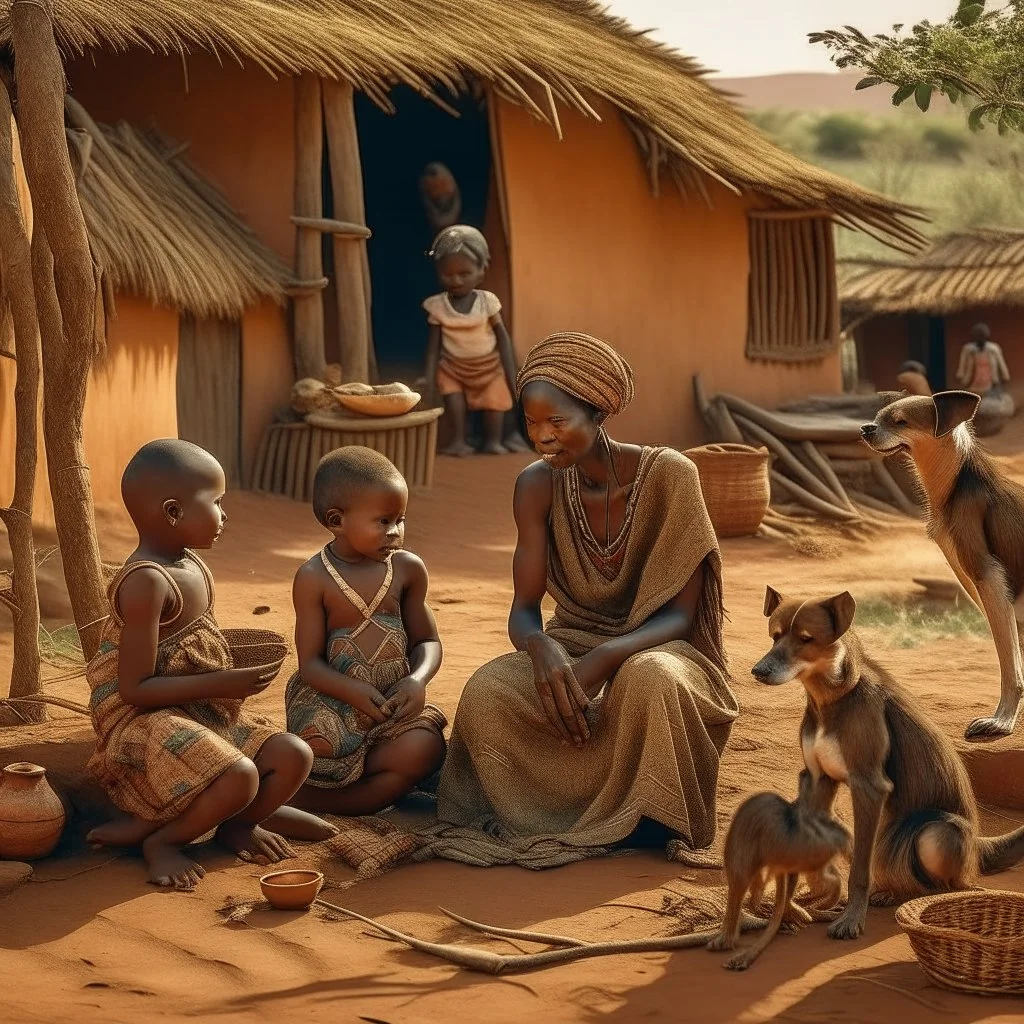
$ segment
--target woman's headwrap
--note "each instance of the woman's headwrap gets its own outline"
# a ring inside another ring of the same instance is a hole
[[[634,398],[634,380],[631,367],[609,344],[585,334],[569,332],[554,334],[537,344],[528,354],[516,381],[517,396],[521,397],[524,387],[535,381],[546,381],[579,400],[592,406],[609,416],[621,413]]]
[[[460,252],[468,253],[481,270],[486,270],[490,261],[489,246],[483,233],[472,226],[459,224],[445,228],[435,239],[429,254],[434,261],[438,262],[446,256]]]

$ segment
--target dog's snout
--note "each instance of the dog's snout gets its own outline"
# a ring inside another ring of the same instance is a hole
[[[875,423],[866,423],[860,427],[863,437],[868,438],[872,437],[876,432],[878,428]]]
[[[754,665],[751,670],[752,675],[757,679],[763,681],[771,675],[772,669],[765,658]]]

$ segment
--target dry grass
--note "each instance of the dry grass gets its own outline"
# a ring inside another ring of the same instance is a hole
[[[739,193],[758,193],[788,207],[829,209],[839,221],[913,250],[921,245],[911,210],[780,149],[702,78],[698,65],[606,13],[594,0],[425,0],[54,0],[57,34],[65,53],[145,47],[160,53],[214,52],[222,59],[254,62],[272,74],[304,72],[346,79],[387,109],[390,87],[399,82],[436,98],[464,90],[472,79],[488,83],[499,96],[526,107],[559,130],[558,104],[597,117],[598,99],[619,110],[636,133],[656,186],[663,169],[684,188],[704,193],[707,178]],[[9,0],[0,0],[0,43],[9,37]]]
[[[968,308],[987,305],[1024,305],[1024,230],[979,229],[974,231],[951,234],[939,239],[925,252],[907,262],[879,260],[849,261],[841,282],[840,297],[843,307],[851,312],[876,314],[914,312],[946,315]]]
[[[223,197],[167,143],[123,123],[112,128],[95,124],[77,103],[68,100],[69,139],[79,167],[83,164],[83,133],[92,139],[79,185],[79,193],[94,253],[114,290],[147,298],[151,302],[202,317],[236,318],[263,297],[282,305],[291,274],[278,257],[241,221]]]
[[[856,615],[857,628],[879,630],[886,646],[908,649],[930,640],[964,637],[984,637],[989,635],[988,625],[981,613],[967,600],[957,603],[929,601],[910,598],[877,598],[858,603]]]

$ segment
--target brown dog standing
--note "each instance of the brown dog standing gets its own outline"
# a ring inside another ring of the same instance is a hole
[[[966,730],[967,739],[988,740],[1013,733],[1024,694],[1024,669],[1018,624],[1024,617],[1024,489],[1006,478],[992,459],[976,442],[970,424],[981,399],[971,392],[947,391],[928,397],[898,395],[877,414],[874,422],[861,427],[865,442],[876,451],[885,454],[904,452],[910,456],[925,496],[929,536],[937,543],[964,589],[986,617],[996,646],[1000,669],[1000,700],[993,716],[974,720]]]
[[[757,681],[774,686],[798,679],[806,689],[807,703],[799,734],[806,768],[818,790],[815,806],[831,808],[839,783],[849,785],[854,811],[854,838],[847,909],[828,930],[833,938],[856,938],[863,930],[869,901],[886,905],[924,893],[970,887],[979,871],[984,874],[1002,871],[1024,858],[1024,827],[999,838],[978,838],[978,811],[967,774],[953,746],[916,703],[881,667],[864,655],[859,638],[850,630],[857,605],[849,592],[818,602],[787,599],[768,587],[764,605],[773,647],[751,670]]]

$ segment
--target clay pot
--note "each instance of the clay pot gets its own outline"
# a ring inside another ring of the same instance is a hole
[[[297,870],[293,869],[273,872],[261,877],[260,884],[264,896],[274,908],[281,910],[305,910],[315,901],[325,879],[322,873],[310,870]]]
[[[61,802],[47,782],[45,768],[25,761],[7,765],[0,774],[0,859],[34,860],[48,856],[55,848],[61,836],[66,820],[65,810]]]

